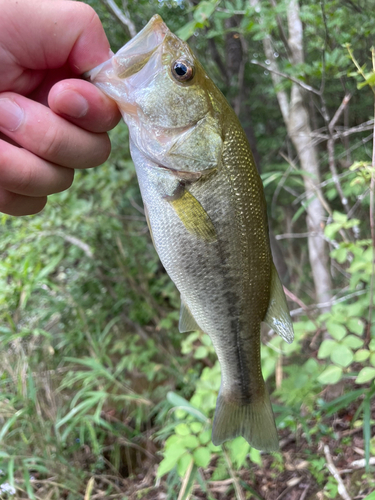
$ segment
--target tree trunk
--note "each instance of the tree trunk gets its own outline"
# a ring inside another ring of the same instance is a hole
[[[316,150],[312,143],[311,136],[311,130],[308,114],[304,105],[301,87],[297,83],[292,84],[290,99],[284,90],[277,90],[280,86],[281,77],[273,71],[278,70],[278,66],[275,58],[271,40],[269,36],[263,40],[264,51],[269,63],[270,71],[279,104],[289,136],[297,153],[301,168],[307,174],[304,178],[304,183],[307,195],[306,219],[308,231],[316,235],[308,237],[309,258],[318,302],[326,302],[330,300],[332,286],[329,268],[327,245],[323,237],[323,224],[325,212],[321,201],[323,197],[319,186],[320,182],[319,164]],[[303,30],[299,12],[298,0],[290,0],[287,12],[289,35],[287,50],[293,64],[299,64],[304,62],[303,47]],[[261,6],[260,0],[250,0],[251,6]]]

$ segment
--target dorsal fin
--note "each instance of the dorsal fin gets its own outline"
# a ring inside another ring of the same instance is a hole
[[[283,287],[274,264],[272,262],[271,281],[271,289],[269,305],[265,317],[263,321],[278,334],[289,344],[293,341],[294,337],[293,327],[286,299]]]

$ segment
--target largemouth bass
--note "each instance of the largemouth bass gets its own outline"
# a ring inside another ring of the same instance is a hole
[[[218,445],[241,434],[254,448],[270,451],[278,449],[278,438],[269,396],[262,376],[260,357],[260,327],[263,320],[289,343],[293,340],[293,330],[283,289],[272,260],[269,241],[265,199],[262,186],[247,139],[234,112],[202,67],[188,46],[170,31],[159,16],[155,15],[141,32],[108,61],[90,71],[86,76],[105,93],[116,101],[129,128],[131,153],[135,165],[148,222],[154,245],[163,265],[180,292],[182,305],[179,326],[181,332],[200,330],[210,335],[221,366],[222,378],[213,425],[212,442]]]

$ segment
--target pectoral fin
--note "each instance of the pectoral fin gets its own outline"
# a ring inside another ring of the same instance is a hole
[[[294,336],[293,327],[284,291],[281,282],[274,264],[272,264],[271,279],[271,289],[269,305],[266,315],[263,321],[278,334],[288,343],[292,343]]]
[[[178,192],[178,196],[170,197],[169,202],[173,207],[179,218],[184,225],[187,231],[193,234],[198,238],[210,242],[217,241],[217,236],[215,228],[209,216],[196,198],[188,191],[184,187]]]
[[[198,325],[192,315],[189,309],[182,300],[181,302],[181,307],[179,323],[179,329],[180,333],[192,332],[193,331],[200,330],[199,326]]]

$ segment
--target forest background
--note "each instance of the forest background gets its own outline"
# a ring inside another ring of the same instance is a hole
[[[178,36],[188,41],[207,71],[232,104],[248,136],[264,184],[274,258],[287,293],[297,338],[290,346],[266,328],[262,333],[262,365],[273,404],[280,437],[280,453],[264,454],[250,447],[241,437],[216,448],[210,441],[211,423],[220,381],[220,370],[209,338],[198,331],[188,335],[178,333],[179,296],[160,263],[151,243],[129,149],[127,128],[122,122],[111,133],[112,155],[102,167],[77,173],[72,189],[51,197],[42,214],[20,218],[3,215],[0,220],[0,498],[33,499],[231,499],[244,500],[375,499],[375,426],[374,195],[374,151],[373,142],[375,75],[374,68],[374,0],[208,0],[190,2],[186,0],[88,0],[102,20],[113,50],[118,50],[157,12]]]

